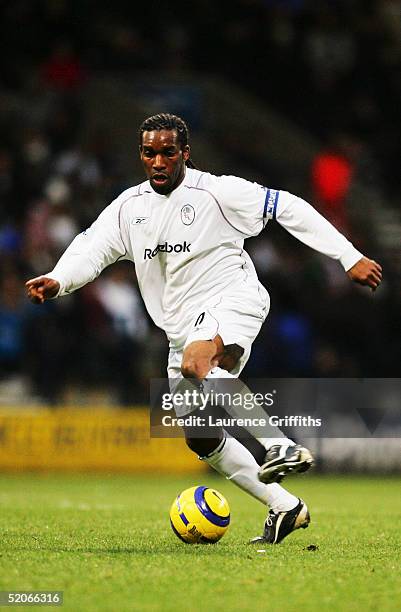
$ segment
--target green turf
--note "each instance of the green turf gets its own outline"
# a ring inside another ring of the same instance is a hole
[[[399,610],[401,603],[401,478],[322,478],[306,475],[286,479],[288,488],[304,497],[311,509],[312,521],[309,530],[299,530],[278,546],[268,547],[265,554],[246,544],[247,539],[261,532],[264,508],[225,480],[207,474],[200,483],[198,478],[73,475],[26,475],[19,476],[0,476],[1,526],[0,590],[64,590],[64,610],[107,611],[138,610],[142,611],[213,610],[263,610],[276,611],[333,610]],[[188,486],[202,483],[215,487],[228,497],[232,513],[232,523],[226,536],[216,545],[185,545],[170,531],[167,511],[176,494]],[[308,545],[318,546],[317,550],[307,550]]]

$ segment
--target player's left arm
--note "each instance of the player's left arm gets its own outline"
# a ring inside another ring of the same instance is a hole
[[[382,279],[382,268],[377,262],[366,257],[355,248],[349,240],[344,236],[312,206],[302,199],[287,192],[280,191],[274,212],[274,216],[280,225],[295,237],[308,246],[334,259],[339,260],[350,279],[359,284],[368,286],[373,290],[377,289]]]

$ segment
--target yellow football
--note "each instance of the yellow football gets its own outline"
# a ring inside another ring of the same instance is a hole
[[[215,543],[223,537],[229,527],[230,519],[230,511],[228,503],[222,494],[214,489],[203,486],[195,486],[185,490],[179,494],[172,504],[170,511],[170,521],[172,529],[179,539],[187,543]]]

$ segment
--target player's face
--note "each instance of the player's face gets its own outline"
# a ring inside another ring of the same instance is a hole
[[[154,191],[162,195],[166,195],[175,189],[182,181],[185,175],[185,162],[189,157],[189,145],[181,149],[176,130],[155,130],[153,131],[145,131],[142,135],[142,144],[140,147],[140,154],[143,165],[146,174]]]

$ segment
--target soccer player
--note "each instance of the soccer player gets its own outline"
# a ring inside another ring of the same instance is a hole
[[[123,259],[134,262],[140,290],[147,309],[154,322],[166,332],[170,346],[168,376],[179,384],[192,382],[201,385],[213,378],[237,378],[248,360],[252,344],[269,312],[269,295],[258,279],[253,263],[243,247],[244,239],[258,235],[270,220],[276,221],[303,243],[339,261],[351,280],[375,290],[381,282],[381,266],[365,257],[307,202],[287,192],[270,189],[234,176],[216,176],[196,169],[191,160],[187,126],[181,118],[170,114],[158,114],[145,120],[139,129],[139,151],[147,181],[126,190],[105,208],[91,227],[76,237],[51,272],[26,282],[28,296],[36,303],[69,294],[95,279],[106,266]],[[266,456],[262,466],[239,440],[217,429],[212,437],[198,437],[190,430],[185,432],[188,446],[212,467],[270,508],[262,536],[255,538],[254,542],[277,543],[298,527],[307,527],[310,519],[305,502],[286,491],[278,482],[288,472],[306,471],[312,462],[311,452],[279,434],[260,440],[266,449]],[[184,413],[194,409],[186,405]]]

